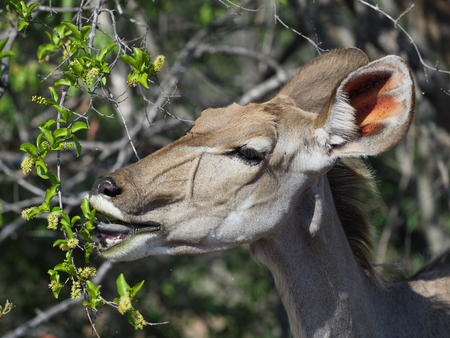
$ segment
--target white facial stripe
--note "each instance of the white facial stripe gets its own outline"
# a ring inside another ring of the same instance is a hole
[[[263,137],[257,137],[248,141],[245,145],[245,146],[256,150],[262,153],[266,153],[272,149],[272,142],[270,139]]]
[[[272,148],[272,140],[264,137],[256,137],[251,139],[242,146],[248,147],[256,150],[263,153],[270,151]],[[206,147],[203,146],[201,147],[185,146],[178,148],[178,150],[188,152],[217,153],[215,154],[223,153],[224,149],[220,148]],[[228,149],[231,150],[233,149]]]
[[[226,237],[231,234],[236,233],[236,229],[238,228],[238,224],[242,222],[245,218],[247,214],[249,209],[252,207],[255,196],[253,195],[246,199],[236,210],[231,212],[224,220],[221,225],[216,228],[210,236],[215,239],[219,239],[224,236]]]
[[[97,209],[103,214],[119,220],[124,220],[124,217],[121,211],[117,208],[109,201],[110,197],[109,196],[99,195],[92,195],[89,200],[91,205],[96,209]]]
[[[210,147],[200,147],[186,146],[182,146],[184,147],[179,147],[178,150],[188,152],[194,152],[211,153],[219,153],[222,151],[218,149]]]

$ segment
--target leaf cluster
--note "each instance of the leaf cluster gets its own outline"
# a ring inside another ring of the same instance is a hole
[[[29,22],[32,18],[32,13],[35,8],[39,5],[39,2],[33,3],[28,6],[26,5],[24,1],[10,0],[10,2],[13,7],[9,5],[5,6],[8,11],[8,12],[13,13],[13,9],[14,9],[17,17],[17,27],[19,31],[20,31],[29,25]]]
[[[38,126],[39,132],[34,143],[23,143],[19,149],[27,154],[22,165],[25,174],[35,168],[39,177],[51,184],[45,193],[44,201],[41,205],[24,210],[21,215],[28,220],[43,213],[48,213],[48,228],[61,231],[62,237],[53,242],[53,246],[66,251],[64,260],[47,271],[51,281],[49,285],[55,298],[59,297],[61,291],[68,281],[72,281],[71,299],[78,299],[83,291],[87,300],[83,303],[95,313],[96,309],[106,304],[112,305],[117,303],[104,300],[100,294],[101,285],[96,286],[89,278],[95,275],[95,269],[77,267],[73,253],[75,249],[81,249],[84,253],[84,262],[89,264],[89,258],[98,245],[92,241],[96,221],[95,210],[90,209],[89,201],[86,197],[81,204],[81,210],[85,219],[83,224],[79,215],[71,217],[63,210],[60,178],[50,171],[46,159],[49,152],[56,152],[59,159],[59,151],[75,147],[78,158],[83,150],[76,134],[80,131],[88,128],[87,123],[78,119],[87,117],[78,115],[74,120],[75,112],[64,107],[64,95],[60,98],[55,88],[49,85],[50,97],[33,97],[33,101],[54,107],[58,114],[58,119],[47,119]],[[70,22],[64,21],[53,28],[41,23],[52,32],[45,31],[50,42],[39,45],[36,55],[41,63],[47,61],[51,54],[63,51],[63,59],[60,67],[65,65],[66,69],[63,73],[64,78],[57,80],[53,86],[62,86],[65,95],[72,88],[76,88],[92,96],[98,86],[106,86],[106,75],[110,73],[110,65],[106,60],[111,51],[119,45],[115,42],[108,44],[99,50],[92,48],[92,25],[85,25],[79,28]],[[155,74],[159,69],[150,60],[148,53],[136,48],[131,56],[121,55],[122,59],[134,67],[132,74],[138,77],[138,81],[147,88],[148,75]],[[33,11],[39,3],[28,6],[22,1],[11,0],[7,7],[8,11],[16,16],[18,29],[21,30],[31,23]],[[128,286],[122,274],[117,285],[119,294],[128,296],[131,301],[142,286],[144,281],[132,287]],[[138,311],[131,307],[132,311],[128,315],[128,321],[137,329],[146,323]],[[2,52],[8,40],[0,41],[0,59],[11,56],[12,52]],[[60,198],[57,206],[52,205],[55,195]],[[69,276],[63,278],[64,273]]]

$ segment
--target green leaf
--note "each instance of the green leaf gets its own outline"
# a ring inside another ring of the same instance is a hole
[[[39,5],[39,2],[35,2],[37,3],[33,3],[29,6],[28,7],[28,16],[31,17],[31,14],[32,12],[36,7],[37,6]]]
[[[77,153],[77,157],[79,157],[81,153],[82,149],[82,147],[78,140],[78,138],[74,135],[72,135],[72,138],[76,146]]]
[[[142,287],[145,281],[146,280],[144,280],[139,283],[135,285],[131,288],[130,296],[130,300],[131,298],[132,300],[137,293]]]
[[[59,36],[62,39],[66,36],[70,34],[70,32],[67,32],[66,34],[65,30],[67,26],[63,24],[60,24],[54,28],[54,30]],[[56,35],[56,34],[53,35],[57,38],[55,39],[50,39],[53,40],[54,44],[57,44],[59,39]]]
[[[48,270],[48,272],[50,276],[50,281],[55,281],[59,283],[60,281],[60,276],[58,272],[52,269]],[[62,288],[63,287],[61,287],[54,290],[52,290],[53,294],[55,298],[58,298],[60,292]]]
[[[58,216],[62,214],[63,212],[62,208],[58,206],[54,206],[56,207],[53,207],[51,212],[56,215]]]
[[[56,271],[60,271],[67,272],[67,268],[66,264],[62,263],[59,264],[54,267],[55,272]],[[53,247],[58,246],[68,241],[61,239],[59,240],[58,240],[54,243]],[[59,241],[62,241],[58,243],[55,243]]]
[[[84,74],[84,69],[82,65],[80,64],[74,63],[69,66],[69,69],[71,69],[76,77],[78,78],[82,78]]]
[[[148,89],[149,87],[147,81],[148,75],[147,73],[143,73],[138,76],[138,82],[140,82],[144,87]]]
[[[53,243],[53,247],[54,247],[58,246],[62,244],[66,244],[67,242],[68,241],[63,239],[59,239],[57,240]],[[55,268],[55,270],[61,271],[65,271],[66,270],[62,268],[63,265],[62,264],[58,264]]]
[[[116,281],[117,286],[117,290],[120,296],[129,296],[129,291],[130,287],[125,280],[124,275],[122,274],[120,274]]]
[[[40,126],[38,127],[44,135],[45,138],[47,139],[51,146],[53,146],[54,142],[54,138],[52,134],[51,130],[47,129],[43,127]]]
[[[75,86],[71,81],[63,79],[59,79],[61,80],[56,81],[54,85],[57,86]]]
[[[55,45],[51,44],[43,44],[38,47],[37,54],[38,60],[41,61],[44,59],[45,54],[50,53],[48,52],[53,52],[56,47]]]
[[[12,51],[6,51],[8,52],[0,53],[0,59],[10,57],[15,55],[16,54]]]
[[[74,123],[71,129],[73,133],[78,132],[76,131],[87,129],[87,124],[84,122],[79,121]]]
[[[110,72],[109,67],[108,69],[108,64],[105,62],[102,67],[101,71],[102,73],[109,74]]]
[[[43,202],[39,208],[40,210],[40,212],[50,212],[50,210],[49,203],[45,202]]]
[[[21,9],[21,13],[23,17],[26,17],[28,13],[28,9],[25,3],[23,2],[25,1],[20,1]]]
[[[24,28],[29,25],[29,23],[25,21],[19,20],[17,22],[17,27],[20,32],[23,28]]]
[[[143,63],[143,52],[139,48],[135,48],[133,49],[134,53],[133,53],[136,61],[137,67],[135,68],[140,69]]]
[[[20,150],[21,150],[28,153],[29,154],[33,157],[38,157],[38,151],[37,147],[32,144],[29,143],[25,143],[20,146]]]
[[[47,175],[50,176],[47,178],[49,178],[52,184],[58,184],[60,183],[56,175],[52,174]]]
[[[78,39],[78,40],[82,41],[83,40],[82,36],[80,32],[75,25],[69,22],[64,21],[64,22],[61,23],[63,24],[69,28],[74,34]]]
[[[91,30],[91,26],[90,25],[82,27],[81,32],[81,36],[83,41],[85,38],[87,33]]]
[[[57,103],[58,99],[59,98],[57,93],[55,89],[53,88],[55,87],[49,87],[49,88],[53,101],[55,101],[55,105]]]
[[[104,303],[100,298],[99,290],[102,286],[100,285],[96,287],[95,286],[90,280],[86,280],[86,289],[88,293],[90,299],[90,303],[86,301],[82,303],[84,304],[82,305],[89,306],[92,308],[94,308],[98,306],[102,306]]]
[[[69,72],[65,72],[63,73],[66,78],[70,81],[76,84],[76,80],[77,81],[75,77],[72,73]]]
[[[56,123],[55,120],[51,119],[47,121],[42,123],[41,126],[42,127],[46,129],[49,129],[50,128]]]
[[[47,173],[47,166],[45,162],[41,159],[39,159],[41,158],[37,159],[35,164],[37,169],[38,169],[39,172],[39,168],[43,168],[42,169],[44,173]]]
[[[78,216],[74,216],[71,220],[71,225],[74,226],[77,221],[81,219],[81,217],[77,215]]]
[[[37,207],[35,208],[28,213],[28,217],[27,219],[29,220],[34,217],[38,215],[44,211],[39,207]]]
[[[81,235],[86,241],[89,241],[92,237],[91,233],[86,229],[84,229],[79,231],[78,230],[77,235]]]
[[[55,138],[64,137],[62,138],[66,139],[71,137],[71,131],[69,129],[65,128],[61,128],[54,131],[54,136]],[[56,144],[55,145],[56,147]]]
[[[8,36],[5,40],[1,41],[0,42],[0,53],[2,53],[5,46],[9,39],[9,38]]]
[[[11,0],[10,3],[15,6],[17,12],[22,15],[23,13],[21,5],[20,5],[19,1],[15,0]],[[7,7],[9,8],[9,4]]]
[[[48,179],[50,178],[49,175],[46,174],[46,166],[45,168],[41,166],[38,167],[36,164],[37,172],[38,176],[39,176],[43,179]]]
[[[91,213],[90,205],[88,197],[85,197],[82,202],[81,207],[81,209],[85,218],[91,220],[92,220]],[[95,214],[95,208],[94,210],[94,216]]]
[[[113,48],[114,48],[118,46],[114,43],[113,43],[104,47],[100,53],[98,57],[101,62],[104,62],[105,59],[108,54],[110,53]]]
[[[86,243],[85,248],[85,262],[86,264],[90,262],[89,261],[90,256],[94,250],[96,248],[90,243]],[[89,237],[92,238],[92,237],[93,236]]]
[[[60,184],[56,184],[46,190],[45,197],[46,202],[49,204],[52,199],[58,192],[58,190],[60,186]]]
[[[65,122],[67,122],[72,114],[73,113],[72,111],[58,105],[53,105],[60,113]],[[67,137],[70,137],[70,133],[69,134],[68,132]],[[55,131],[55,137],[57,137]]]
[[[123,61],[135,68],[137,68],[138,67],[135,59],[132,57],[128,55],[120,55],[119,58]]]
[[[72,230],[69,225],[65,224],[63,224],[62,229],[63,230],[65,230],[68,238],[70,239],[74,239],[74,235]],[[62,223],[66,223],[62,221],[66,221],[64,219],[60,222]]]

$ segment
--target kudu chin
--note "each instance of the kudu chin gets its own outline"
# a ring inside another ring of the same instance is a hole
[[[90,193],[90,204],[110,220],[97,225],[96,234],[100,242],[100,251],[103,257],[126,261],[156,254],[199,254],[228,249],[249,242],[253,258],[270,268],[288,314],[293,337],[450,337],[450,261],[448,252],[427,265],[412,278],[394,283],[381,283],[370,262],[372,241],[369,223],[363,208],[365,196],[372,191],[373,179],[358,157],[381,154],[394,146],[406,135],[413,117],[414,101],[414,84],[408,64],[399,57],[390,55],[370,62],[362,51],[352,48],[328,52],[307,64],[268,102],[243,106],[233,104],[225,108],[205,110],[185,136],[138,162],[114,172],[96,182]]]

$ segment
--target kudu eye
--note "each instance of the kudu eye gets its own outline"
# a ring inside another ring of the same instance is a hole
[[[265,154],[254,149],[249,147],[239,147],[227,153],[227,155],[237,156],[238,157],[243,160],[247,163],[249,164],[256,165],[258,164],[264,160]]]

